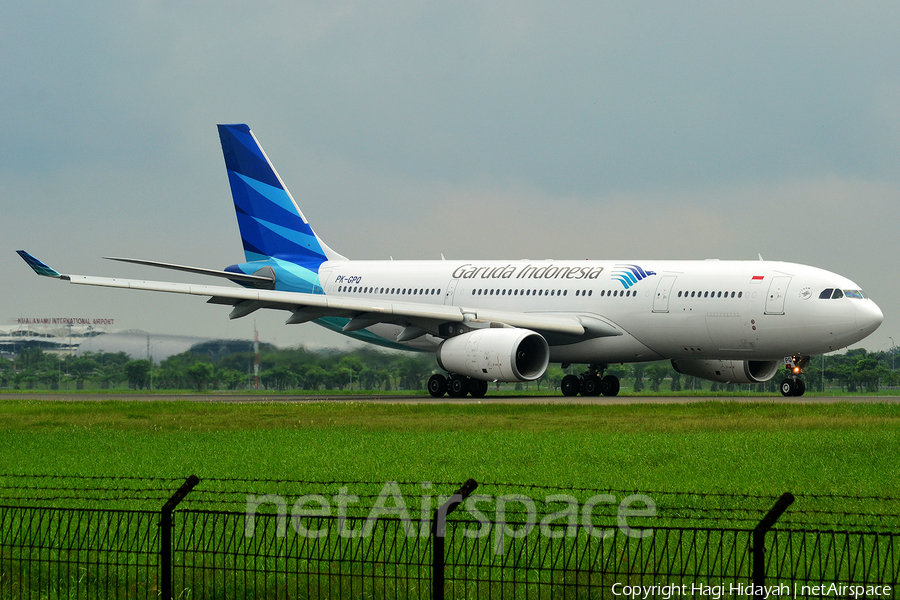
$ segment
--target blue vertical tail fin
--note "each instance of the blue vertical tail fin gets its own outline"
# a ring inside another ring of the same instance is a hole
[[[315,234],[248,126],[244,124],[218,125],[219,133],[245,255],[247,262],[256,262],[274,259],[300,265],[315,271],[321,263],[327,260],[340,260],[345,258],[331,249]]]

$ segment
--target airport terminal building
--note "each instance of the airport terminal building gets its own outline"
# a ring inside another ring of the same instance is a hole
[[[6,357],[15,356],[23,349],[38,347],[47,353],[62,354],[75,354],[83,342],[97,336],[105,334],[113,323],[113,319],[59,318],[54,317],[42,318],[21,318],[9,318],[7,324],[0,326],[0,355]]]
[[[43,352],[61,355],[80,355],[86,352],[102,352],[111,353],[124,352],[134,359],[144,359],[151,357],[158,362],[172,355],[184,352],[199,344],[209,342],[207,338],[188,336],[151,334],[140,330],[114,330],[115,319],[61,318],[12,318],[4,325],[0,325],[0,357],[13,358],[24,349],[39,347]]]
[[[188,351],[201,352],[214,358],[236,352],[251,352],[254,344],[248,340],[228,340],[168,334],[154,334],[135,329],[123,330],[112,329],[115,323],[113,319],[25,318],[15,318],[0,326],[0,357],[12,359],[24,349],[39,347],[43,352],[61,355],[81,355],[87,352],[125,353],[133,359],[144,359],[151,358],[158,363],[170,356]]]

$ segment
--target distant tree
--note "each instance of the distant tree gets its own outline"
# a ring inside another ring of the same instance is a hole
[[[867,392],[878,392],[880,385],[880,379],[890,379],[890,371],[881,364],[879,364],[878,360],[868,355],[857,360],[853,370],[853,376],[860,386],[865,388]]]
[[[76,389],[83,389],[85,380],[98,374],[101,365],[92,356],[87,355],[75,358],[69,363],[69,371],[76,384]]]
[[[217,369],[219,383],[225,386],[229,390],[246,389],[248,382],[248,378],[246,374],[234,369]]]
[[[634,363],[631,368],[632,376],[634,379],[633,392],[639,392],[643,390],[643,377],[646,367],[646,363]]]
[[[149,377],[151,364],[149,360],[144,359],[140,360],[133,360],[126,363],[123,368],[128,384],[131,389],[141,389],[147,386],[149,382]]]
[[[673,369],[671,372],[671,380],[670,389],[674,392],[682,390],[682,385],[681,380],[683,375]]]
[[[320,366],[313,364],[305,367],[301,373],[305,383],[304,388],[310,390],[318,390],[323,384],[327,376],[327,372]]]
[[[197,362],[187,368],[186,373],[187,377],[193,382],[195,388],[199,391],[204,390],[212,378],[214,373],[214,368],[211,363],[203,362]]]
[[[669,376],[671,370],[667,363],[663,362],[656,362],[648,364],[644,370],[644,375],[649,379],[651,388],[655,392],[659,392],[662,381]]]
[[[566,374],[562,367],[551,365],[547,369],[542,377],[537,380],[537,387],[540,391],[542,383],[546,383],[549,389],[554,390],[559,388],[561,381]]]
[[[424,386],[423,380],[430,375],[432,368],[429,364],[424,363],[419,357],[405,356],[398,361],[398,373],[400,381],[400,388],[410,390],[421,390]]]

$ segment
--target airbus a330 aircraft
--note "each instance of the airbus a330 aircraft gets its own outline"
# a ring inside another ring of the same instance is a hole
[[[221,271],[145,260],[119,258],[115,260],[225,278],[240,286],[212,286],[61,274],[22,250],[18,252],[37,273],[77,284],[208,296],[208,303],[233,306],[229,318],[241,318],[263,308],[288,311],[287,324],[313,322],[358,339],[388,347],[433,352],[446,375],[435,373],[427,383],[431,396],[484,396],[491,381],[520,382],[541,378],[550,362],[587,365],[581,376],[567,375],[560,384],[564,395],[613,396],[619,392],[619,379],[603,373],[610,364],[669,359],[678,372],[719,382],[758,383],[770,380],[784,364],[792,373],[780,386],[784,396],[801,396],[806,388],[798,377],[811,356],[834,351],[860,341],[878,328],[884,318],[880,309],[849,279],[815,267],[771,261],[553,260],[468,261],[354,261],[335,252],[315,234],[247,124],[218,126],[246,260]]]

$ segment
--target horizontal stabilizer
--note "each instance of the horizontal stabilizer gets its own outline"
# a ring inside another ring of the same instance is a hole
[[[236,282],[245,282],[261,288],[270,288],[274,286],[274,279],[269,277],[209,269],[141,259],[137,259],[113,257],[104,257],[104,259],[162,268],[197,274],[226,278]]]

